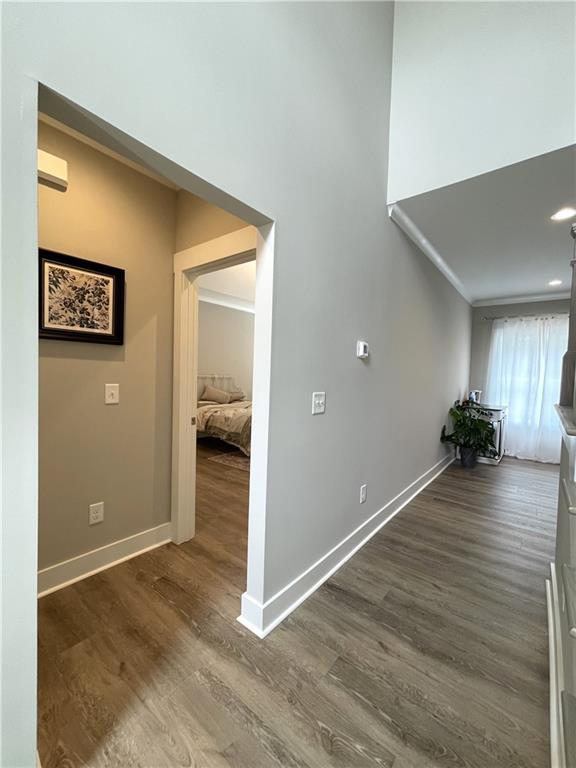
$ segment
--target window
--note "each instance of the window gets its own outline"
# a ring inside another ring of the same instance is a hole
[[[506,453],[519,458],[558,463],[560,459],[561,436],[553,405],[559,401],[562,359],[567,348],[568,336],[568,316],[564,315],[542,316],[496,319],[493,323],[487,379],[486,402],[491,405],[508,407],[505,443]]]

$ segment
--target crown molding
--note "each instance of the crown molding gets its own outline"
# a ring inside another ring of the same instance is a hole
[[[561,293],[554,293],[530,295],[508,297],[489,299],[476,300],[472,302],[472,307],[502,306],[501,305],[529,303],[551,301],[570,299],[570,292],[563,292]]]
[[[397,202],[388,206],[389,216],[400,228],[436,266],[464,299],[473,307],[481,307],[562,300],[569,299],[571,295],[569,291],[528,295],[472,300],[461,281],[434,246],[425,236],[415,223],[403,210]]]
[[[253,302],[226,294],[204,288],[200,286],[198,288],[198,300],[201,301],[253,314],[255,313],[255,307]]]
[[[471,305],[472,301],[463,284],[456,274],[443,258],[434,246],[425,236],[413,221],[397,203],[388,206],[389,215],[392,220],[417,246],[430,260],[452,285],[463,298]]]

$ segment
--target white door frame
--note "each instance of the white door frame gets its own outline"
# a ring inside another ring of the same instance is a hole
[[[251,225],[242,229],[179,252],[174,255],[174,366],[173,393],[172,493],[172,539],[179,544],[192,538],[195,532],[197,380],[198,370],[198,294],[195,283],[200,275],[257,259],[257,284],[258,280],[258,230]],[[259,318],[265,324],[267,318]],[[256,309],[256,319],[260,315]]]

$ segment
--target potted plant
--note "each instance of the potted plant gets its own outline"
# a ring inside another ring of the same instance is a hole
[[[478,454],[489,457],[497,457],[497,450],[494,443],[495,429],[490,420],[491,415],[476,403],[469,400],[462,401],[456,400],[449,413],[452,420],[453,430],[449,435],[446,431],[446,426],[442,427],[441,438],[442,443],[451,443],[460,448],[460,456],[462,467],[471,468],[475,466]]]

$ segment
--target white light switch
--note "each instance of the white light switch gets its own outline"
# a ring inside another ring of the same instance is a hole
[[[326,405],[326,392],[313,392],[312,405],[312,414],[316,415],[325,413]]]
[[[105,404],[119,404],[119,384],[105,384]]]

